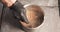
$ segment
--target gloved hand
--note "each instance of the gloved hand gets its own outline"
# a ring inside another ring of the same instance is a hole
[[[19,15],[20,20],[25,22],[28,23],[28,20],[25,14],[26,13],[24,8],[22,4],[19,2],[17,1],[19,0],[2,0],[2,3],[11,9],[15,11],[16,11],[17,15],[18,13]]]

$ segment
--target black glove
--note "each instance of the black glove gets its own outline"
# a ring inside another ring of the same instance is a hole
[[[26,16],[26,11],[23,7],[23,5],[19,2],[17,1],[9,8],[15,11],[14,13],[16,17],[22,21],[26,22],[27,24],[28,22],[28,20]]]

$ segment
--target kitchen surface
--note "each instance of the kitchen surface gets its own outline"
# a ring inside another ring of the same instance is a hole
[[[28,30],[28,32],[60,32],[60,20],[59,16],[60,18],[59,14],[58,1],[59,0],[18,0],[24,5],[31,4],[35,4],[40,6],[43,10],[45,15],[44,14],[44,19],[43,23],[39,26],[37,27],[39,28],[33,29]],[[2,28],[4,28],[0,31],[5,32],[25,32],[21,30],[16,28],[10,27],[8,24],[4,23],[3,25],[2,23]]]

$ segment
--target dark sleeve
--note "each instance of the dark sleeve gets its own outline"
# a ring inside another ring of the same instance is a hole
[[[3,5],[4,4],[0,3],[0,29],[1,29],[2,17],[2,11]]]

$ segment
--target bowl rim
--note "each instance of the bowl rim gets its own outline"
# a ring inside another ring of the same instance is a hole
[[[45,21],[43,19],[43,22],[38,26],[34,28],[26,28],[29,29],[36,29],[40,28],[44,25]],[[25,8],[31,5],[37,5],[35,4],[27,4],[23,6]],[[39,5],[38,4],[38,6],[39,6]]]

